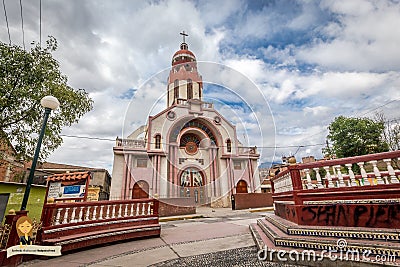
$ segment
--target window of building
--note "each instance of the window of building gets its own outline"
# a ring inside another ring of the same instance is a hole
[[[137,167],[140,168],[147,168],[147,159],[145,158],[138,158],[137,161]]]
[[[230,153],[232,149],[232,146],[231,141],[229,138],[226,142],[227,148],[227,152]]]
[[[239,161],[234,161],[233,163],[235,171],[236,170],[241,170],[241,162]]]
[[[179,82],[180,81],[176,80],[174,82],[174,97],[175,99],[179,98]]]
[[[161,134],[160,136],[159,134],[155,136],[155,147],[156,149],[160,149],[161,147]]]
[[[192,99],[193,97],[193,84],[191,79],[188,79],[187,82],[187,99]]]

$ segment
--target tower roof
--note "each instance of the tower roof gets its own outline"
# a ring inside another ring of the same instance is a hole
[[[188,36],[184,31],[181,33],[180,33],[183,37],[183,41],[180,46],[180,50],[179,50],[173,55],[172,60],[172,66],[189,62],[195,62],[196,60],[196,58],[193,52],[192,52],[188,49],[188,45],[185,41],[185,37]]]

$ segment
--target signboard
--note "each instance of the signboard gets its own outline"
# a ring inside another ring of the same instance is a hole
[[[100,187],[90,187],[88,188],[87,197],[87,201],[98,201],[99,199]]]
[[[50,181],[49,184],[48,194],[47,198],[54,198],[55,200],[60,199],[81,198],[85,197],[86,183],[87,179],[80,179],[82,180],[70,181]]]

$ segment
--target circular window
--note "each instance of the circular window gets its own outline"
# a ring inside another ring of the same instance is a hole
[[[187,142],[185,146],[185,149],[186,153],[190,154],[194,154],[197,153],[198,149],[197,144],[194,142]]]
[[[170,120],[174,120],[176,117],[176,113],[172,111],[169,111],[167,114],[167,118]]]

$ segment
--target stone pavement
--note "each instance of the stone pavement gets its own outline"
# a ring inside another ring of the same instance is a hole
[[[250,223],[254,222],[266,213],[268,209],[233,211],[227,208],[213,209],[205,207],[199,207],[196,215],[161,218],[160,223],[162,227],[160,238],[141,239],[88,249],[45,260],[36,260],[24,263],[20,266],[38,267],[43,266],[55,266],[59,267],[68,266],[282,266],[275,263],[267,263],[258,261],[257,252],[248,227]]]

